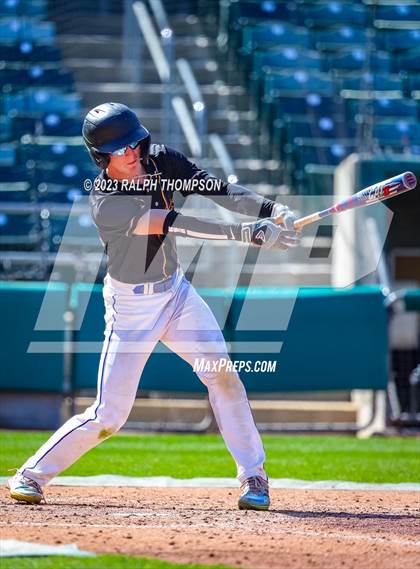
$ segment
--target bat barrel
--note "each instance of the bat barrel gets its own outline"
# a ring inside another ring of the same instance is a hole
[[[358,192],[352,196],[342,200],[331,207],[296,220],[294,224],[295,229],[300,229],[305,226],[315,222],[329,215],[364,206],[379,202],[409,191],[415,188],[417,184],[416,176],[411,172],[408,171],[368,187]]]

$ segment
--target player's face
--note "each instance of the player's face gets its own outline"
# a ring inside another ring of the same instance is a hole
[[[107,170],[110,177],[121,180],[122,179],[132,180],[141,175],[143,170],[140,160],[140,144],[134,149],[128,146],[126,152],[120,156],[111,155],[109,164]]]

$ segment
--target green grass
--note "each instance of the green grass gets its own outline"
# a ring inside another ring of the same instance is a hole
[[[1,563],[1,569],[209,569],[209,566],[202,565],[182,564],[176,564],[158,560],[139,558],[117,555],[103,555],[89,558],[56,556],[48,557],[16,558],[2,558]],[[218,565],[210,567],[212,569],[227,569],[225,566]]]
[[[308,480],[342,480],[379,483],[420,482],[420,439],[410,438],[374,438],[363,440],[348,436],[300,436],[271,435],[263,437],[267,455],[266,465],[268,474],[271,478],[296,478]],[[63,474],[70,475],[82,475],[115,474],[131,476],[172,476],[176,478],[209,477],[235,477],[235,466],[219,435],[122,435],[118,434],[107,440],[84,456]],[[49,432],[20,432],[2,431],[0,435],[0,476],[8,476],[8,469],[19,467],[48,438]]]

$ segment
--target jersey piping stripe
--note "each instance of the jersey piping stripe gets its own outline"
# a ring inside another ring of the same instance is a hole
[[[162,198],[165,204],[165,209],[170,209],[165,197],[161,182],[161,178],[159,173],[158,172],[157,164],[155,162],[152,158],[150,158],[151,162],[152,162],[155,169],[155,175],[157,175],[158,181],[160,187]],[[164,248],[165,246],[165,237],[161,243],[161,246],[163,258],[163,265],[162,270],[164,277],[169,277],[169,275],[166,268],[167,266],[167,259]]]
[[[177,233],[192,237],[217,240],[226,240],[230,238],[225,234],[217,234],[203,233],[183,228],[169,227],[168,231],[172,233]]]
[[[102,401],[103,376],[112,334],[114,330],[114,326],[116,318],[115,317],[116,312],[115,307],[116,297],[112,294],[113,320],[110,332],[107,339],[107,343],[105,351],[102,359],[101,360],[100,379],[98,389],[99,387],[99,394],[98,403],[95,409],[93,418],[88,419],[79,425],[78,425],[65,434],[50,448],[37,460],[34,466],[28,467],[23,470],[22,475],[28,468],[32,469],[36,468],[40,461],[46,457],[54,448],[68,436],[75,431],[80,428],[87,424],[88,422],[95,421],[97,417],[97,413]]]

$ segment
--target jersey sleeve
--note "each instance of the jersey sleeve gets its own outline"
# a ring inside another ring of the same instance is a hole
[[[166,147],[166,154],[170,162],[170,176],[175,179],[190,180],[197,177],[200,178],[208,175],[206,171],[202,170],[193,162],[188,159],[184,154],[169,147]],[[185,190],[181,190],[180,192],[184,197],[194,192],[187,189]]]
[[[200,168],[183,154],[171,148],[166,147],[166,151],[171,163],[171,176],[175,178],[186,180],[196,179],[203,182],[198,189],[189,189],[181,190],[181,194],[185,197],[192,193],[199,194],[211,199],[219,205],[231,211],[258,218],[272,217],[275,202],[265,198],[243,186],[229,183],[208,173],[208,172]]]
[[[234,240],[241,241],[242,227],[240,223],[229,223],[217,220],[212,220],[184,215],[172,209],[166,217],[163,226],[163,233],[179,235],[185,237],[213,240]]]
[[[146,213],[147,209],[145,201],[141,198],[127,195],[120,195],[118,196],[108,196],[97,202],[92,209],[92,216],[95,224],[100,230],[109,232],[122,233],[128,236],[132,235],[139,219]]]

